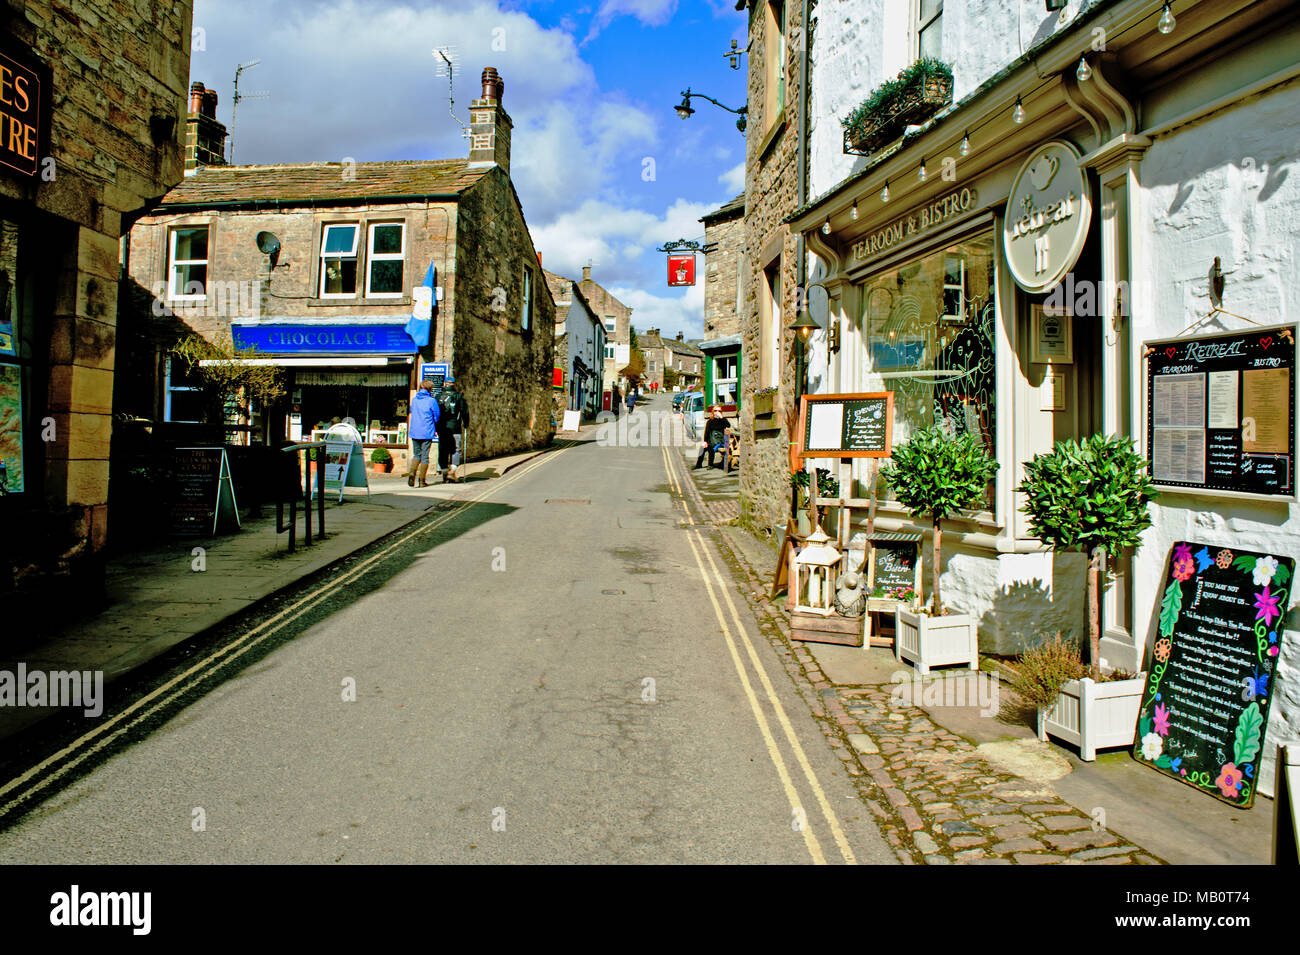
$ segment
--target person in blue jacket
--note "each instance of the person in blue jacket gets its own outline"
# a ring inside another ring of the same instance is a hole
[[[408,486],[416,486],[417,478],[420,487],[430,486],[426,479],[429,463],[430,447],[436,437],[439,417],[439,405],[434,393],[434,386],[431,380],[423,380],[412,402],[409,423],[409,436],[412,448],[412,455],[407,477]]]

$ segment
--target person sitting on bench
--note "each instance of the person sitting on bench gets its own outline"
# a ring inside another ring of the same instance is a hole
[[[720,407],[716,405],[710,409],[710,417],[705,426],[703,442],[694,469],[701,469],[706,452],[709,459],[709,468],[715,467],[714,460],[715,454],[727,448],[729,423],[722,417]]]

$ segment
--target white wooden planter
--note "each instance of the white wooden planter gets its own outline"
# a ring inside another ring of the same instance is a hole
[[[1096,749],[1133,746],[1137,716],[1145,683],[1145,673],[1134,679],[1098,683],[1089,678],[1069,681],[1063,687],[1055,704],[1038,710],[1038,738],[1045,741],[1049,735],[1077,745],[1084,761],[1095,761]]]
[[[936,617],[900,609],[895,614],[895,646],[896,658],[915,664],[920,674],[927,675],[930,667],[954,664],[965,664],[972,670],[978,669],[977,618],[967,614],[954,614]]]

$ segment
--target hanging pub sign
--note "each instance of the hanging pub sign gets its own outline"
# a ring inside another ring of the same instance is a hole
[[[1296,427],[1295,423],[1297,326],[1278,326],[1234,332],[1146,342],[1147,453],[1153,482],[1161,489],[1231,496],[1295,499]]]
[[[1005,217],[1003,242],[1007,264],[1016,283],[1030,293],[1042,293],[1057,285],[1076,263],[1087,239],[1091,215],[1090,189],[1085,173],[1079,166],[1080,153],[1068,142],[1057,140],[1043,144],[1030,155],[1018,174],[1009,196]]]
[[[681,255],[671,255],[667,257],[668,269],[668,286],[695,286],[695,254]]]
[[[25,176],[33,177],[38,173],[41,156],[45,153],[48,136],[50,97],[48,78],[49,72],[38,63],[30,61],[9,43],[0,48],[0,164]]]
[[[1288,612],[1295,567],[1294,558],[1187,541],[1174,544],[1159,613],[1157,637],[1139,708],[1133,758],[1233,805],[1250,808],[1257,790],[1270,704],[1276,695],[1284,616]]]
[[[800,454],[802,458],[889,457],[892,449],[893,392],[871,393],[805,395],[801,397],[800,422]]]

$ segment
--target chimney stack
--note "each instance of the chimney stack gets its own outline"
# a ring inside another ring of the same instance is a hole
[[[203,165],[225,165],[224,154],[227,128],[216,119],[218,95],[215,90],[206,89],[202,82],[194,82],[190,89],[189,109],[186,124],[185,168],[188,174]]]
[[[586,282],[591,281],[591,273],[592,265],[584,265],[583,268],[583,281]]]
[[[680,342],[684,342],[684,333],[680,330],[676,335],[676,340]]]
[[[504,84],[495,68],[487,67],[482,72],[482,98],[473,100],[470,107],[471,123],[471,145],[469,155],[469,166],[474,167],[499,165],[508,176],[510,171],[510,150],[512,122],[502,105]]]

